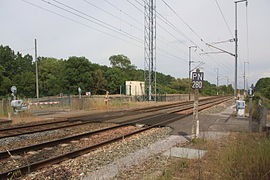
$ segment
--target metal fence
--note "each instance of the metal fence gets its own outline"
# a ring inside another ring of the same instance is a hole
[[[120,96],[111,97],[101,96],[81,96],[83,97],[75,96],[66,96],[64,97],[56,97],[40,98],[39,100],[35,99],[28,99],[27,101],[28,107],[28,111],[32,112],[31,113],[40,115],[41,114],[60,112],[64,112],[74,110],[85,110],[102,109],[106,109],[109,104],[115,106],[118,104],[121,105],[125,103],[125,102],[129,102],[133,100],[133,98],[132,97]]]
[[[104,109],[108,108],[108,105],[115,107],[129,106],[131,102],[139,102],[144,101],[144,96],[137,96],[115,95],[108,95],[110,96],[103,95],[81,96],[69,95],[71,96],[51,97],[46,97],[37,99],[31,98],[23,99],[24,103],[28,106],[26,112],[37,115],[44,115],[48,114],[65,112],[75,110],[86,110],[86,111],[98,109]],[[163,94],[157,96],[157,101],[167,102],[168,101],[183,101],[188,100],[188,94]],[[2,99],[0,102],[0,117],[3,116],[7,117],[8,113],[12,113],[12,109],[10,105],[11,99]]]
[[[0,101],[0,116],[8,116],[8,113],[11,112],[10,102],[11,101],[7,99],[3,99],[1,100]]]

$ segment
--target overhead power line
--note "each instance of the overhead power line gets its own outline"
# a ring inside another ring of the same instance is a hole
[[[229,32],[232,37],[234,37],[232,32],[230,28],[224,15],[220,6],[218,2],[218,0],[215,0],[216,4],[223,19]]]
[[[115,18],[116,19],[117,19],[134,28],[140,31],[141,31],[143,30],[137,27],[125,20],[121,18],[106,10],[98,6],[93,3],[90,2],[86,0],[82,0],[85,2],[89,5],[96,8],[97,9],[98,9],[103,12]]]
[[[170,26],[175,30],[178,28],[176,26],[171,23],[158,12],[157,13],[157,18],[164,22],[166,24]],[[158,23],[157,23],[159,26],[160,27],[174,38],[177,40],[179,39],[176,36],[161,25]],[[199,36],[194,29],[191,28],[191,26],[189,26],[197,35],[196,35],[200,40],[201,41],[206,45],[208,44],[204,41],[204,39]],[[222,66],[223,67],[228,68],[228,70],[231,70],[231,68],[229,68],[224,64],[220,62],[221,63],[218,63],[213,60],[218,66]],[[206,62],[197,52],[196,53],[203,62]],[[135,0],[136,2],[142,6],[144,5],[137,0]],[[187,39],[189,40],[191,39],[186,36],[183,36]],[[195,44],[197,43],[195,43],[191,40],[193,44],[197,45]],[[200,48],[199,48],[202,52],[204,50]],[[176,58],[180,58],[178,57],[173,57]],[[177,31],[179,31],[178,29]]]
[[[181,20],[180,21],[186,25],[190,30],[192,32],[202,41],[204,41],[202,37],[197,34],[199,33],[196,33],[194,29],[179,15],[165,0],[162,0],[163,3],[177,16],[175,17],[179,17],[177,18]]]
[[[203,51],[203,49],[191,39],[184,33],[180,30],[172,23],[166,19],[163,15],[156,10],[155,10],[157,14],[157,18],[163,22],[164,23],[171,27],[172,29],[182,35],[183,37],[189,41],[194,45],[196,45],[199,49]],[[175,36],[170,33],[169,32],[167,29],[162,27],[162,25],[160,25],[157,21],[157,25],[163,29],[165,31],[175,38]],[[140,6],[144,7],[144,4],[139,1],[140,0],[135,0]],[[137,5],[131,4],[134,6],[141,12],[143,12],[141,9],[136,6]],[[147,2],[144,1],[146,0],[142,0],[143,2],[149,6]],[[129,2],[130,4],[129,0],[127,0]],[[178,40],[177,37],[176,40]],[[187,47],[189,46],[187,45],[186,45]]]
[[[143,11],[134,4],[131,2],[129,1],[131,0],[125,0],[139,11],[143,13],[145,13]]]
[[[87,14],[72,7],[60,2],[56,0],[51,0],[66,7],[73,10],[86,16],[92,19],[93,19],[98,22],[106,25],[107,26],[112,28],[113,29],[114,29],[119,32],[126,35],[127,36],[128,36],[133,39],[139,41],[137,42],[142,42],[142,40],[137,37],[136,37],[125,31],[121,30],[118,29],[118,28],[107,23],[94,17]],[[41,0],[43,1],[45,0]]]
[[[182,57],[180,57],[170,53],[167,51],[160,48],[157,48],[158,50],[162,52],[168,56],[172,57],[176,59],[184,62],[188,62],[188,60]]]
[[[207,57],[208,55],[208,59],[212,61],[216,64],[217,67],[220,67],[229,74],[231,74],[231,71],[234,69],[228,66],[228,65],[221,62],[217,62],[217,61],[218,60],[214,59],[213,58],[210,54],[206,54]],[[203,56],[199,55],[201,59],[203,58],[201,57]]]
[[[83,12],[69,6],[56,0],[52,0],[55,2],[59,4],[81,14],[83,14],[82,15],[80,15],[69,10],[59,6],[50,2],[45,0],[40,0],[50,5],[60,9],[67,12],[84,19],[98,25],[102,27],[118,33],[129,38],[141,43],[142,41],[142,40],[130,34],[129,33],[122,30],[119,30],[118,28],[111,25],[105,22],[87,14]],[[88,18],[86,18],[87,16]]]
[[[163,22],[169,26],[175,31],[182,35],[185,38],[192,44],[196,46],[202,51],[204,50],[196,43],[190,38],[182,31],[178,28],[172,23],[167,19],[160,13],[157,10],[156,14],[157,12],[157,18],[158,18]],[[200,38],[201,41],[204,41],[202,40],[204,39]],[[188,45],[185,46],[189,47]]]
[[[120,37],[112,34],[108,32],[101,30],[93,26],[91,26],[87,24],[81,22],[77,20],[71,18],[67,16],[63,15],[59,13],[46,8],[33,3],[26,0],[21,0],[21,1],[30,5],[34,7],[50,13],[58,16],[62,18],[72,22],[76,24],[78,24],[91,30],[94,30],[100,33],[107,35],[109,37],[114,38],[120,40],[121,40],[128,43],[136,46],[140,48],[144,48],[143,47],[141,42],[139,46],[137,43],[136,45],[134,41],[130,41],[126,39]],[[184,60],[184,58],[180,57],[177,56],[171,53],[170,53],[163,49],[159,48],[157,48],[169,57],[174,58],[178,60]]]
[[[202,42],[204,42],[205,45],[209,44],[207,43],[206,43],[202,37],[197,33],[196,32],[181,16],[171,7],[173,6],[171,6],[164,0],[161,1],[175,14],[178,18],[179,19],[195,34]],[[223,13],[221,10],[221,9],[217,1],[218,0],[215,0],[223,18],[226,24],[228,29],[229,29],[230,34],[233,36],[227,22]],[[214,43],[215,44],[223,43],[228,42],[232,42],[235,40],[233,39],[229,39],[231,40],[222,41]]]
[[[27,1],[25,0],[21,0],[24,2],[32,6],[43,10],[53,14],[61,17],[72,22],[83,26],[92,30],[94,30],[101,33],[113,38],[121,40],[125,42],[130,43],[138,47],[140,47],[136,44],[132,42],[134,41],[129,41],[120,37],[109,33],[89,25],[73,19],[64,15],[58,13],[48,9],[35,4]]]
[[[104,0],[105,2],[115,9],[118,10],[127,16],[131,19],[138,24],[140,24],[141,26],[141,22],[136,19],[132,16],[128,14],[128,13],[123,10],[119,8],[108,0]]]
[[[167,33],[177,41],[177,44],[182,46],[183,44],[182,42],[180,45],[179,41],[179,38],[178,38],[166,28],[161,25],[161,24],[157,22],[157,26],[163,30]],[[144,13],[139,7],[132,3],[128,0],[125,0],[139,11],[142,13]],[[137,0],[135,0],[140,6],[144,7],[144,4]],[[187,53],[181,50],[182,52],[186,54]],[[161,37],[160,34],[159,37]],[[164,40],[163,41],[164,43]]]
[[[107,0],[103,0],[117,10],[121,11],[122,12],[128,16],[133,17],[131,16],[123,11],[123,10],[119,8]],[[175,39],[178,41],[178,39],[174,34],[170,32],[165,28],[158,23],[157,24],[158,26],[173,37]],[[135,5],[136,4],[130,2],[130,0],[125,0],[139,11],[142,13],[145,13],[140,9]],[[168,43],[166,42],[165,41],[164,39],[166,39],[160,35],[158,37],[160,38],[158,39],[164,42],[162,43]],[[135,0],[136,2],[142,6],[144,5],[137,0]],[[185,53],[182,49],[181,51],[186,54],[186,51]],[[140,25],[142,25],[141,23],[137,21]],[[83,0],[86,1],[88,0]]]

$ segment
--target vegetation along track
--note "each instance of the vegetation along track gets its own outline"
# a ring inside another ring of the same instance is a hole
[[[122,139],[147,130],[158,126],[162,126],[167,123],[174,122],[172,121],[178,120],[192,114],[192,110],[193,106],[189,105],[191,106],[186,106],[180,109],[175,109],[174,113],[182,112],[177,116],[170,116],[169,117],[167,113],[167,118],[159,118],[165,114],[160,116],[156,116],[157,122],[145,127],[139,128],[133,128],[129,131],[125,131],[125,133],[114,133],[114,136],[109,135],[110,138],[93,138],[99,140],[90,145],[82,147],[82,145],[79,149],[73,150],[75,149],[69,149],[71,150],[62,154],[48,157],[43,154],[40,156],[44,156],[47,158],[43,159],[38,158],[38,161],[31,162],[21,166],[5,172],[1,172],[0,177],[1,179],[5,179],[14,174],[19,174],[15,172],[20,172],[21,175],[26,173],[48,165],[58,163],[62,161],[82,155],[102,146]],[[131,122],[128,124],[126,123],[114,126],[115,127],[105,128],[97,131],[91,132],[86,133],[61,139],[35,145],[17,149],[8,151],[10,153],[2,152],[1,155],[1,161],[4,161],[4,158],[7,158],[7,154],[22,154],[20,153],[26,154],[27,151],[31,151],[50,146],[54,146],[58,144],[65,143],[71,143],[75,141],[84,137],[87,137],[91,139],[91,136],[110,131],[114,130],[117,131],[117,129],[122,128],[128,127]],[[225,98],[219,98],[218,100],[202,103],[200,105],[200,111],[231,99],[227,97]],[[147,118],[139,120],[135,122],[147,121]],[[171,115],[173,112],[170,112]],[[152,118],[148,118],[148,120]]]
[[[115,115],[104,117],[104,115],[100,117],[93,116],[93,120],[88,116],[81,117],[75,118],[71,118],[67,120],[65,120],[50,122],[37,123],[33,124],[18,126],[8,128],[0,129],[0,139],[22,135],[37,133],[41,132],[67,128],[92,123],[93,121],[97,122],[99,121],[103,121],[114,118],[117,118],[129,115],[133,115],[138,114],[138,112],[142,113],[146,113],[160,111],[164,111],[169,109],[176,108],[187,105],[191,105],[194,101],[187,101],[183,102],[180,102],[163,105],[156,106],[152,107],[142,108],[137,109],[128,111],[123,111],[113,112],[117,115]],[[216,97],[210,97],[212,98],[207,98],[200,101],[200,102],[209,101],[217,99]],[[120,115],[119,112],[123,112]]]

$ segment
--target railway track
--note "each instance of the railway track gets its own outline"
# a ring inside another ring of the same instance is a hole
[[[110,130],[136,124],[137,123],[149,125],[151,125],[157,121],[157,118],[163,120],[164,118],[179,117],[179,114],[174,114],[178,112],[183,112],[192,109],[192,105],[189,106],[183,107],[180,109],[176,109],[166,113],[154,115],[155,116],[149,116],[142,118],[136,118],[132,120],[129,120],[120,124],[113,126],[94,131],[84,133],[77,135],[67,137],[59,139],[52,141],[46,142],[25,147],[11,150],[9,152],[0,152],[0,160],[4,159],[10,156],[9,153],[13,155],[17,155],[22,154],[30,150],[37,150],[46,147],[54,146],[59,144],[68,142],[74,140],[80,139],[88,136],[91,135]],[[208,102],[204,103],[202,103],[199,105],[203,107],[208,104]],[[221,99],[222,103],[225,100]],[[220,101],[217,102],[220,103]]]
[[[99,117],[95,117],[94,115],[94,119],[89,118],[89,116],[76,118],[65,120],[50,122],[39,123],[27,125],[17,126],[8,128],[0,129],[0,139],[17,136],[42,132],[46,131],[50,131],[58,129],[63,129],[72,127],[76,126],[85,125],[94,122],[101,122],[110,119],[114,119],[126,116],[130,116],[135,115],[139,113],[147,113],[161,111],[165,111],[169,109],[177,108],[183,106],[190,105],[194,102],[192,101],[188,101],[184,102],[181,102],[163,105],[151,107],[143,108],[136,109],[131,111],[127,111],[123,112],[123,111],[116,112],[116,115],[114,115],[106,117],[103,116]],[[201,102],[209,101],[217,99],[216,97],[213,97],[201,100]]]
[[[26,174],[29,170],[33,171],[39,168],[52,164],[58,163],[67,159],[76,157],[89,152],[101,146],[123,139],[124,137],[128,137],[158,126],[162,126],[166,124],[185,117],[191,115],[193,107],[192,105],[188,105],[179,109],[175,109],[165,114],[161,114],[150,117],[146,117],[142,119],[137,119],[130,122],[125,122],[121,124],[95,131],[85,133],[78,135],[68,137],[47,142],[34,145],[11,150],[8,152],[0,152],[0,162],[7,158],[11,155],[18,155],[25,154],[30,151],[34,151],[42,149],[42,148],[55,146],[60,144],[73,142],[85,138],[90,138],[93,136],[111,131],[116,131],[120,128],[125,128],[132,124],[137,123],[144,123],[148,125],[144,127],[132,129],[123,134],[118,134],[117,136],[111,137],[107,139],[103,139],[91,145],[67,152],[63,154],[44,159],[39,160],[31,163],[26,166],[23,166],[9,170],[5,172],[1,172],[0,177],[1,179],[5,179],[9,177],[12,173],[16,172],[20,172],[22,174]],[[227,97],[225,98],[219,98],[218,100],[214,100],[206,102],[201,102],[199,110],[203,110],[231,99]]]

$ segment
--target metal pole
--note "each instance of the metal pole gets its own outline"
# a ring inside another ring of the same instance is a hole
[[[219,68],[217,68],[217,85],[216,83],[217,89],[217,97],[219,94],[218,90],[219,84]]]
[[[189,102],[191,99],[191,47],[189,47],[189,72],[188,70],[189,74]]]
[[[154,25],[153,29],[154,33],[154,48],[153,46],[154,53],[154,63],[155,63],[154,65],[155,67],[153,68],[155,72],[154,73],[154,79],[155,83],[154,81],[155,91],[155,103],[157,100],[157,86],[156,82],[157,82],[156,72],[156,0],[154,0],[153,9],[153,19]]]
[[[189,102],[191,99],[191,64],[194,62],[190,59],[192,59],[191,56],[191,48],[197,48],[197,46],[190,46],[189,49]]]
[[[250,64],[248,62],[244,62],[244,94],[246,94],[246,86],[247,88],[246,83],[246,69],[245,64]]]
[[[245,66],[246,62],[244,62],[244,78],[243,76],[244,80],[244,96],[245,94],[246,89],[245,82]]]
[[[38,72],[37,57],[37,41],[35,38],[34,42],[35,48],[35,59],[36,73],[36,96],[38,100],[39,98],[39,91],[38,76]]]
[[[237,97],[237,69],[238,53],[238,44],[237,29],[237,2],[235,2],[235,86],[234,95],[236,99]]]
[[[238,0],[240,1],[235,1],[235,89],[234,94],[236,98],[237,96],[237,71],[238,55],[238,37],[237,22],[237,3],[244,2],[246,2],[246,6],[248,1],[246,0]]]

